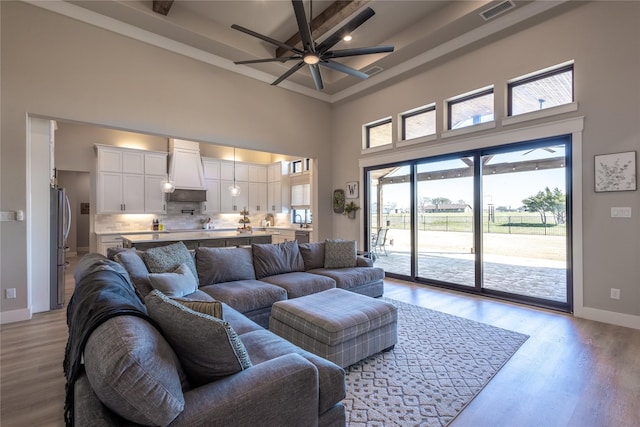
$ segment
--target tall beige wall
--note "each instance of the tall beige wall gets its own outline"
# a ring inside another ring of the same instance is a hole
[[[358,163],[372,156],[361,154],[361,125],[392,115],[396,126],[396,114],[433,102],[438,103],[438,132],[442,131],[442,102],[447,98],[490,85],[495,85],[497,128],[479,132],[478,137],[584,115],[582,176],[578,178],[582,187],[582,206],[574,206],[580,211],[583,224],[582,247],[583,252],[583,314],[589,317],[640,326],[640,192],[594,193],[594,155],[621,152],[640,149],[640,27],[640,2],[584,2],[561,15],[459,56],[368,95],[336,105],[332,111],[334,188],[344,188],[346,182],[359,179]],[[575,60],[575,97],[578,104],[577,111],[528,123],[503,126],[501,120],[506,114],[506,80],[570,60]],[[459,141],[470,139],[465,148],[473,148],[473,133],[456,138],[439,139],[412,148],[419,149],[421,157],[446,152],[448,146],[460,148]],[[363,231],[343,216],[333,215],[333,234],[357,239]],[[610,208],[616,206],[632,207],[632,219],[611,219]],[[610,287],[621,288],[622,299],[618,301],[609,298]],[[389,153],[397,155],[403,148],[395,148]]]
[[[328,104],[226,71],[20,2],[1,1],[1,102],[0,201],[2,210],[26,210],[28,179],[26,141],[27,115],[33,115],[94,124],[153,135],[174,137],[241,147],[282,154],[317,158],[318,174],[330,176],[330,151],[325,132],[330,126],[330,108]],[[3,297],[6,288],[17,288],[17,299],[0,299],[2,314],[28,311],[27,288],[27,222],[2,222],[0,232],[0,288]],[[320,238],[330,231],[331,219],[318,215],[314,224]],[[88,171],[86,164],[94,159],[81,158],[81,165],[64,166],[66,170]],[[319,192],[329,194],[330,182],[321,182]],[[323,198],[318,209],[323,209]],[[39,215],[37,211],[26,215]]]

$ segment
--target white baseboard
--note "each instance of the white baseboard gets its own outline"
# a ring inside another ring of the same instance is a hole
[[[24,309],[16,310],[4,312],[0,312],[0,324],[4,324],[17,322],[21,321],[30,320],[32,316],[30,308],[26,308]]]
[[[616,325],[636,329],[640,329],[640,316],[631,315],[613,312],[598,309],[582,307],[582,308],[576,310],[574,314],[577,317]]]

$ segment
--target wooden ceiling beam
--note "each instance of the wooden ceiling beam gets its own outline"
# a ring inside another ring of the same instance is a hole
[[[172,6],[174,2],[174,0],[153,0],[153,11],[162,15],[167,16],[168,13]]]
[[[338,0],[333,3],[311,21],[311,31],[314,41],[321,37],[345,19],[353,14],[364,5],[371,0]],[[301,47],[301,37],[299,31],[283,43],[293,46]],[[276,51],[276,57],[281,57],[290,51],[279,47]]]

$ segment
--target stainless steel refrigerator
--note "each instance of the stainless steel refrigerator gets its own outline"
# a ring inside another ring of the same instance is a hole
[[[50,267],[50,309],[59,309],[63,307],[64,301],[65,271],[65,255],[66,243],[69,233],[71,221],[71,209],[68,197],[65,193],[64,188],[55,187],[51,189],[50,220]]]

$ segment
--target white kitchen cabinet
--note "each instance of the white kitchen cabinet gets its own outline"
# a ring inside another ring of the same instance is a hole
[[[144,153],[140,151],[115,147],[103,146],[97,145],[98,155],[98,170],[104,172],[115,172],[141,174],[145,174],[145,160]]]
[[[248,178],[249,182],[267,183],[267,167],[263,165],[248,165]]]
[[[220,180],[216,179],[205,179],[205,185],[207,193],[207,201],[202,203],[201,212],[204,214],[221,213],[221,185]],[[206,166],[205,168],[205,175],[206,173]]]
[[[220,176],[221,180],[234,180],[234,161],[220,161]],[[240,181],[249,182],[249,168],[248,164],[239,162],[235,162],[235,180]]]
[[[220,160],[216,159],[203,157],[202,161],[205,179],[210,180],[221,180],[220,165]]]
[[[264,213],[268,212],[268,184],[265,182],[249,182],[248,186],[249,190],[248,199],[248,208],[250,212],[255,213]]]
[[[278,162],[268,165],[267,170],[267,182],[272,182],[281,181],[282,177],[282,162]]]
[[[130,174],[123,174],[115,172],[99,172],[97,182],[98,201],[97,213],[144,213],[145,189],[144,175]]]
[[[145,175],[144,205],[144,209],[145,213],[150,213],[167,214],[167,207],[165,199],[165,193],[162,192],[161,187],[161,182],[165,179],[164,175],[155,176],[151,175]]]
[[[96,145],[98,170],[97,177],[97,214],[110,213],[166,213],[166,205],[164,201],[164,195],[161,191],[160,183],[166,176],[167,153],[147,151],[100,145]]]
[[[122,238],[120,234],[114,234],[112,235],[105,235],[99,236],[97,246],[97,250],[101,255],[107,256],[107,250],[110,248],[123,248],[123,243]]]
[[[220,211],[223,213],[229,213],[238,212],[244,208],[249,208],[249,202],[248,195],[249,191],[248,186],[248,182],[240,182],[236,181],[236,185],[240,188],[240,194],[236,197],[231,196],[228,188],[233,185],[233,180],[221,180],[220,183],[221,190],[220,191]]]
[[[144,153],[144,175],[150,175],[166,177],[167,171],[167,161],[168,153]]]
[[[282,213],[283,209],[282,200],[282,187],[281,182],[269,182],[267,185],[267,193],[268,211],[271,213]]]

